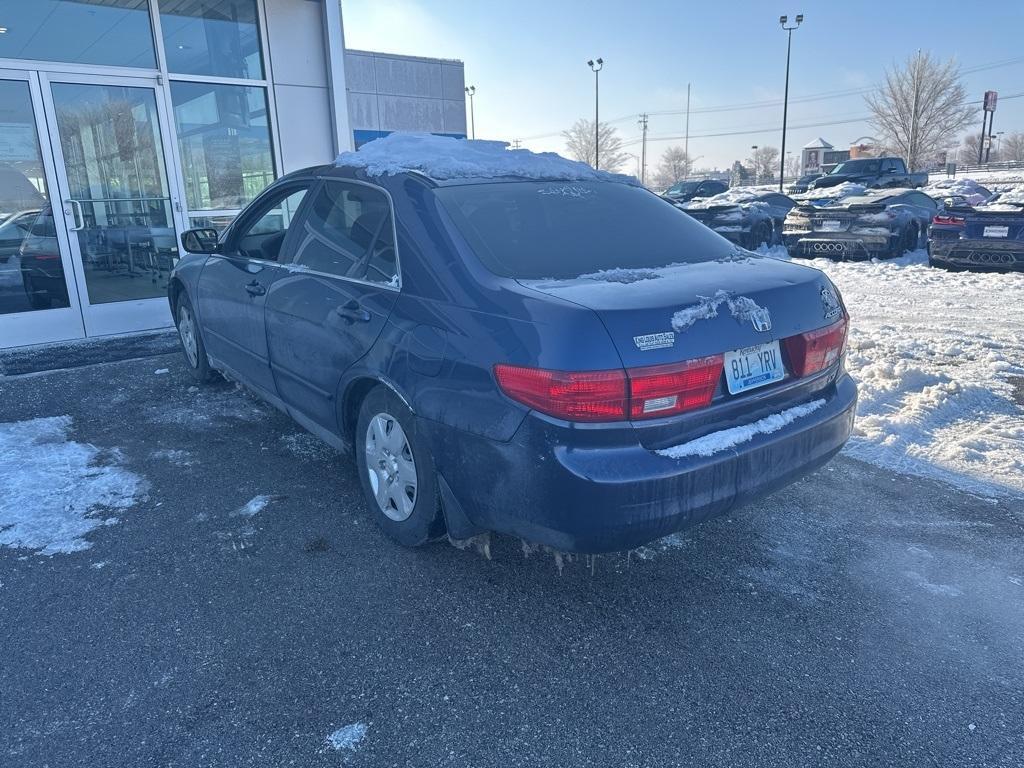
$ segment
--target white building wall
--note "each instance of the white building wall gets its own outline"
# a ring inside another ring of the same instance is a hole
[[[345,54],[349,118],[357,145],[390,131],[415,131],[466,137],[466,115],[464,65],[460,61],[424,58],[362,51],[347,50]]]

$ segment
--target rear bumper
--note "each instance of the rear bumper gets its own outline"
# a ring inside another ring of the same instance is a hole
[[[812,258],[822,257],[854,260],[880,257],[890,253],[895,235],[861,235],[842,233],[833,234],[810,233],[808,234],[783,234],[783,242],[791,255]]]
[[[470,436],[430,422],[422,426],[431,435],[438,467],[462,513],[478,528],[510,534],[566,552],[599,553],[634,548],[765,496],[823,465],[843,447],[852,429],[857,398],[856,385],[844,372],[820,396],[826,405],[771,434],[757,434],[752,440],[708,457],[667,458],[637,443],[600,445],[579,449],[552,439],[553,434],[542,419],[528,417],[510,443],[500,443]]]
[[[992,271],[1024,271],[1024,243],[1015,241],[1005,242],[987,240],[932,237],[930,242],[931,260],[962,268]]]

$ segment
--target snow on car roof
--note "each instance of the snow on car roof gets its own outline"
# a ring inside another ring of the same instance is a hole
[[[852,182],[844,182],[834,186],[810,190],[806,193],[794,195],[791,197],[799,203],[823,204],[857,195],[862,195],[868,190],[864,185]]]
[[[682,209],[701,209],[714,207],[738,205],[754,202],[766,192],[744,188],[732,188],[726,191],[707,198],[702,198],[678,204]]]
[[[1022,207],[1024,207],[1024,185],[1018,185],[1007,190],[999,194],[997,198],[990,203],[974,205],[979,210],[994,212],[1020,212]]]
[[[992,194],[972,178],[947,178],[937,180],[928,184],[922,191],[940,202],[949,197],[963,197],[969,204],[976,205],[984,202]]]
[[[418,172],[437,180],[494,178],[509,177],[537,180],[593,181],[611,181],[638,184],[633,177],[596,170],[584,163],[563,158],[555,153],[535,153],[525,149],[509,149],[507,142],[462,139],[426,134],[396,132],[367,143],[354,152],[342,152],[335,161],[335,165],[365,169],[369,176],[391,175],[406,172]]]

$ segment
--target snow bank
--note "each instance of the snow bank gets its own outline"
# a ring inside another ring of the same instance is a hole
[[[337,165],[364,169],[371,177],[415,171],[436,179],[512,177],[537,180],[614,181],[637,184],[633,177],[596,170],[584,163],[566,159],[554,153],[535,153],[525,149],[509,149],[506,142],[457,139],[435,135],[397,132],[367,143],[354,152],[341,153],[336,160]]]
[[[672,329],[678,333],[686,330],[698,321],[717,317],[719,308],[723,303],[727,304],[731,314],[739,321],[750,321],[754,314],[765,310],[748,297],[738,296],[724,290],[719,290],[712,296],[699,296],[699,303],[678,311],[671,318]]]
[[[749,441],[759,434],[770,434],[815,411],[825,404],[825,400],[819,399],[765,417],[750,424],[715,432],[689,442],[656,451],[658,454],[671,458],[682,458],[692,456],[710,456]]]
[[[1024,411],[1014,385],[1024,374],[1024,274],[953,273],[927,266],[927,254],[921,250],[898,259],[865,263],[838,263],[823,259],[798,261],[825,271],[841,291],[851,317],[848,368],[859,384],[860,395],[855,433],[845,449],[848,454],[895,471],[937,477],[965,489],[983,493],[1024,493]],[[784,248],[774,248],[769,255],[787,258]]]
[[[104,451],[92,445],[68,440],[72,421],[68,415],[17,422],[0,423],[0,545],[37,550],[41,554],[68,553],[87,549],[92,545],[84,537],[95,528],[118,522],[116,517],[102,518],[102,510],[123,510],[132,507],[143,491],[144,483],[140,477],[118,465],[118,451]]]

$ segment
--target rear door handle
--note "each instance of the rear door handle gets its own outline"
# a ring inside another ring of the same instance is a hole
[[[370,313],[359,305],[354,299],[344,305],[335,308],[334,313],[343,319],[348,324],[355,322],[369,322],[371,318]]]
[[[266,290],[258,281],[253,281],[245,285],[245,290],[252,296],[261,296],[266,294]]]

